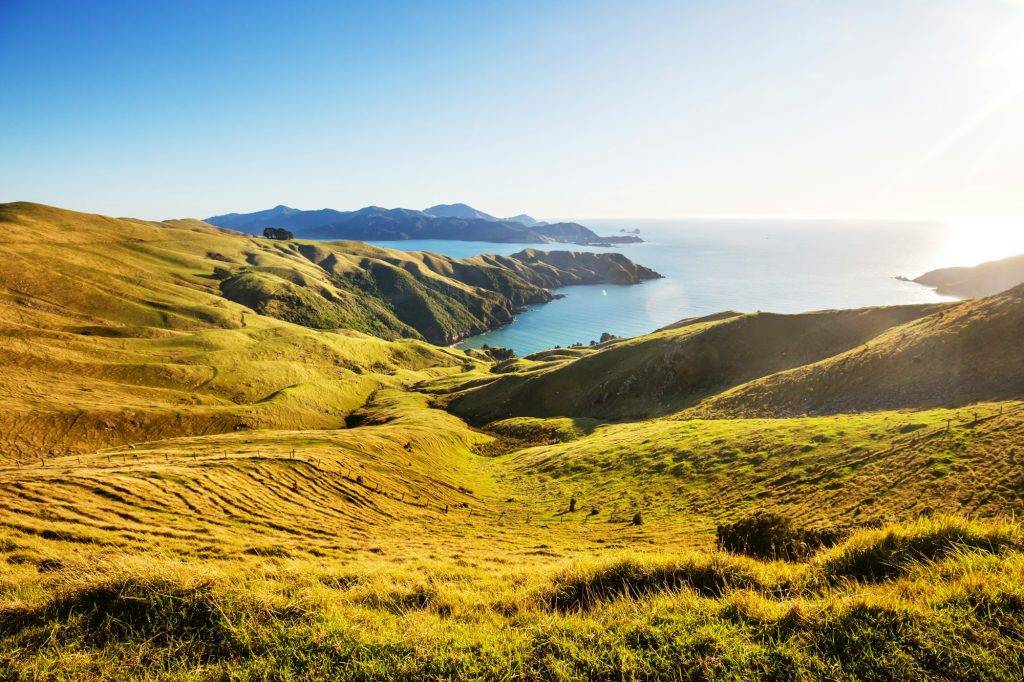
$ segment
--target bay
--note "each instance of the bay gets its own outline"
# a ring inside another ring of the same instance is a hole
[[[956,243],[963,238],[957,226],[941,223],[890,221],[653,220],[580,221],[601,234],[615,234],[624,229],[639,229],[645,243],[605,248],[555,244],[529,245],[544,250],[616,251],[665,275],[664,279],[628,286],[570,286],[557,290],[566,297],[524,310],[511,324],[461,342],[463,347],[500,346],[512,348],[520,355],[599,338],[604,331],[623,337],[647,333],[683,318],[729,310],[792,313],[824,309],[922,303],[949,300],[920,285],[895,279],[897,275],[916,276],[930,269],[957,263]],[[483,253],[513,254],[528,245],[439,240],[377,241],[377,245],[409,251],[431,251],[461,258]]]

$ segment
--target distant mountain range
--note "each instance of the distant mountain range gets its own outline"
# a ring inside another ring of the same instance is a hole
[[[423,212],[435,217],[450,218],[477,219],[499,222],[515,222],[529,227],[544,226],[550,223],[537,220],[526,214],[521,214],[507,218],[501,219],[462,203],[454,204],[441,204],[425,209]]]
[[[505,219],[499,219],[465,204],[458,203],[433,206],[421,211],[401,208],[391,209],[372,206],[353,211],[340,211],[332,209],[302,210],[280,205],[270,209],[247,214],[233,213],[207,218],[206,222],[216,226],[258,235],[267,227],[284,228],[303,238],[333,240],[395,240],[428,239],[499,242],[504,243],[567,243],[590,246],[641,242],[637,235],[600,236],[582,225],[570,222],[549,223],[538,221],[524,214]]]

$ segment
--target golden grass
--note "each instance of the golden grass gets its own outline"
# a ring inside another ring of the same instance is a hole
[[[214,262],[241,259],[268,274],[299,262],[273,244],[223,234],[193,220],[158,224],[61,212],[20,223],[0,249],[13,265],[0,276],[0,451],[0,679],[666,679],[915,679],[1018,679],[1024,663],[1024,532],[1014,518],[1024,512],[1023,405],[1010,399],[952,408],[885,410],[816,417],[703,419],[637,400],[635,421],[609,423],[592,415],[514,416],[475,428],[440,407],[451,397],[559,376],[588,379],[580,368],[638,349],[621,380],[668,348],[737,325],[778,324],[778,319],[731,316],[697,321],[647,337],[582,349],[553,350],[506,364],[413,340],[388,341],[351,331],[318,331],[265,316],[223,298],[209,272]],[[798,562],[764,561],[715,550],[715,526],[761,510],[782,514],[798,528],[836,530],[847,539]],[[916,312],[899,310],[851,314],[872,330]],[[420,253],[411,265],[441,279],[451,262]],[[376,251],[347,243],[352,258],[329,266],[347,270]],[[299,268],[311,279],[333,251],[327,248]],[[951,315],[921,320],[927,334],[942,332]],[[857,341],[845,336],[814,353]]]
[[[33,575],[20,564],[6,564],[0,601],[0,663],[5,674],[44,677],[260,677],[421,678],[522,679],[692,676],[706,678],[804,676],[841,678],[929,676],[1010,679],[1024,660],[1021,619],[1024,602],[1024,554],[1009,548],[962,547],[939,558],[909,561],[905,574],[878,581],[823,584],[815,580],[820,563],[768,563],[722,554],[626,553],[533,565],[486,565],[421,557],[406,563],[370,558],[343,567],[313,559],[253,559],[216,568],[207,562],[177,562],[166,557],[111,557]],[[997,528],[950,519],[881,530],[910,538],[951,525],[974,534],[1022,533],[1017,525]],[[852,537],[833,552],[879,544],[870,530]]]

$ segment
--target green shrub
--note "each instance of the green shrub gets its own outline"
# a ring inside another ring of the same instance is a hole
[[[834,529],[801,529],[794,526],[791,519],[781,514],[768,512],[760,512],[733,522],[718,525],[716,530],[717,544],[723,550],[764,559],[800,560],[806,558],[822,547],[834,544],[842,538],[842,532]]]

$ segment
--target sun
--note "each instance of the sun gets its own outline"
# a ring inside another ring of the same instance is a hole
[[[984,262],[999,259],[1024,253],[1024,219],[985,219],[983,220],[962,220],[953,224],[942,244],[937,258],[947,266],[972,266]]]

